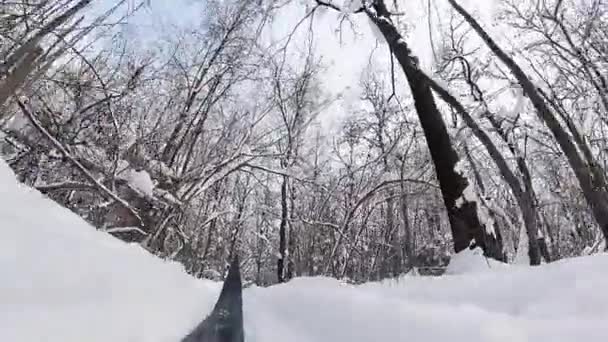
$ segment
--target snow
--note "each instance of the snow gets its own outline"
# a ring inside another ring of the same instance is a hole
[[[480,200],[475,192],[473,183],[469,179],[467,187],[463,191],[462,195],[456,199],[455,203],[456,207],[460,208],[465,202],[474,202],[478,203],[477,208],[477,213],[480,221],[484,226],[487,233],[493,236],[497,235],[494,229],[495,223],[493,219],[487,209],[482,205]],[[460,159],[454,167],[454,171],[459,174],[466,178],[467,178],[463,168],[464,166],[464,159]]]
[[[143,170],[139,171],[130,169],[125,176],[126,179],[133,188],[144,195],[150,197],[154,197],[154,184],[150,176],[147,171]]]
[[[466,249],[452,257],[446,270],[445,274],[450,275],[483,273],[495,270],[501,270],[509,267],[509,265],[483,256],[483,252],[479,247],[472,250]]]
[[[139,246],[125,244],[107,234],[95,230],[72,212],[55,204],[36,191],[17,184],[12,173],[4,162],[0,161],[0,229],[0,269],[2,273],[0,284],[0,340],[20,342],[33,341],[175,341],[197,321],[196,317],[213,305],[211,295],[219,292],[218,284],[209,282],[195,282],[176,264],[153,258]],[[168,324],[171,314],[181,313],[175,321]],[[196,293],[207,293],[193,301],[190,296]]]
[[[530,264],[529,251],[529,241],[525,225],[523,219],[520,214],[520,222],[521,222],[519,230],[519,237],[517,250],[514,262],[517,264],[528,265]]]
[[[370,30],[371,33],[372,31],[373,36],[379,44],[385,44],[386,42],[386,38],[385,40],[384,36],[378,27],[372,20],[372,19],[368,17],[367,22],[369,26]]]
[[[519,87],[510,88],[511,92],[513,105],[509,108],[509,104],[507,99],[503,99],[503,101],[500,107],[499,112],[502,117],[510,118],[514,118],[519,115],[523,113],[525,105],[527,98],[524,94],[522,89]]]
[[[601,254],[562,261],[534,268],[517,265],[508,266],[490,262],[480,256],[478,251],[466,251],[454,257],[446,275],[442,277],[404,276],[398,280],[354,286],[330,278],[298,278],[286,284],[265,288],[251,287],[244,290],[244,305],[246,341],[328,342],[417,341],[523,342],[540,340],[557,341],[601,341],[606,336],[601,326],[608,320],[608,295],[604,290],[608,285],[608,255]],[[0,341],[25,342],[93,342],[100,341],[151,342],[177,342],[209,312],[219,292],[220,284],[209,280],[197,280],[187,276],[180,265],[153,257],[137,245],[124,243],[89,226],[76,215],[47,199],[37,191],[18,184],[7,165],[0,160],[0,271]]]
[[[21,115],[14,115],[6,119],[4,126],[6,130],[20,131],[24,129],[27,126],[28,122],[27,118]]]
[[[343,12],[348,13],[353,13],[355,12],[362,7],[362,1],[360,0],[344,0],[343,4],[341,8]]]

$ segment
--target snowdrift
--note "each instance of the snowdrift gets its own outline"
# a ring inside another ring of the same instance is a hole
[[[450,275],[438,278],[404,277],[397,281],[350,286],[328,278],[301,278],[280,286],[245,289],[244,296],[246,342],[345,342],[412,341],[438,342],[451,341],[483,342],[566,341],[603,341],[608,335],[603,325],[608,321],[608,255],[599,255],[555,263],[534,269],[523,267],[502,267],[477,261],[474,267],[461,258],[459,267],[454,267]],[[162,261],[148,254],[138,246],[125,244],[91,227],[70,211],[60,207],[34,190],[18,184],[7,165],[0,160],[0,341],[115,342],[178,342],[209,312],[217,297],[222,284],[190,278],[178,264]],[[473,254],[463,259],[476,259]]]

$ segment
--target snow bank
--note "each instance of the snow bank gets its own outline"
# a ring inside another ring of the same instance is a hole
[[[445,274],[449,275],[468,274],[473,274],[482,273],[499,270],[503,270],[510,265],[486,257],[483,255],[483,251],[479,248],[475,248],[474,250],[466,249],[459,253],[451,257],[450,262],[446,270]]]
[[[285,341],[290,342],[461,341],[473,342],[576,341],[601,341],[605,336],[602,326],[608,319],[608,296],[604,290],[608,285],[608,258],[605,254],[550,264],[534,269],[521,266],[494,268],[490,272],[480,271],[479,256],[467,252],[455,258],[461,263],[451,265],[453,274],[438,278],[404,277],[400,280],[353,286],[328,278],[304,278],[269,288],[248,288],[244,293],[246,341],[251,342]],[[36,191],[17,185],[11,171],[0,161],[0,269],[2,273],[0,284],[0,341],[115,342],[177,342],[209,312],[219,292],[220,283],[195,280],[187,276],[179,265],[154,258],[137,246],[125,244],[90,227],[75,215],[46,199]]]
[[[154,197],[154,184],[150,176],[147,171],[143,170],[139,171],[133,170],[129,170],[126,176],[126,179],[129,183],[135,190],[148,197]]]
[[[88,341],[177,341],[211,308],[220,289],[217,283],[194,280],[185,273],[180,265],[154,258],[137,245],[129,245],[94,229],[70,211],[45,198],[35,190],[16,184],[13,173],[4,162],[0,160],[0,341],[25,342],[61,341],[65,342]]]

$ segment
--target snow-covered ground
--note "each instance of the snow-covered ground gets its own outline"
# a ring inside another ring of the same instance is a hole
[[[458,341],[476,342],[571,341],[603,341],[608,335],[604,325],[608,320],[608,256],[602,255],[575,259],[543,266],[534,270],[519,266],[487,268],[487,262],[471,252],[458,257],[450,269],[450,275],[439,278],[404,277],[398,281],[352,286],[327,278],[301,278],[280,286],[246,289],[244,294],[246,341],[251,342],[293,342]],[[179,265],[154,258],[136,245],[128,245],[92,228],[75,215],[46,199],[36,191],[17,184],[10,169],[0,160],[0,341],[115,342],[176,342],[203,318],[213,305],[221,287],[216,282],[196,280],[185,274]]]

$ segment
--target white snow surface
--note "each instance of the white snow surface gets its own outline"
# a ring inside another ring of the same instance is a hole
[[[458,255],[449,275],[438,278],[406,276],[394,281],[353,286],[328,278],[300,278],[283,285],[266,288],[247,288],[244,293],[246,342],[329,342],[422,341],[429,342],[460,341],[474,342],[573,341],[602,341],[606,336],[604,325],[608,320],[608,256],[603,254],[558,262],[536,268],[488,264],[474,252]],[[126,244],[89,226],[76,215],[52,202],[36,191],[18,184],[7,165],[0,160],[0,271],[0,341],[23,342],[97,342],[177,342],[209,312],[219,292],[220,283],[193,279],[186,274],[180,265],[155,258],[136,245]]]
[[[147,171],[143,170],[139,171],[133,170],[132,169],[127,171],[126,179],[133,188],[141,193],[146,196],[150,197],[154,197],[154,188],[155,186],[150,176]]]
[[[480,248],[476,248],[473,250],[467,249],[451,257],[450,263],[447,268],[445,274],[449,275],[474,274],[484,273],[507,268],[509,267],[509,265],[483,256],[483,252]]]

